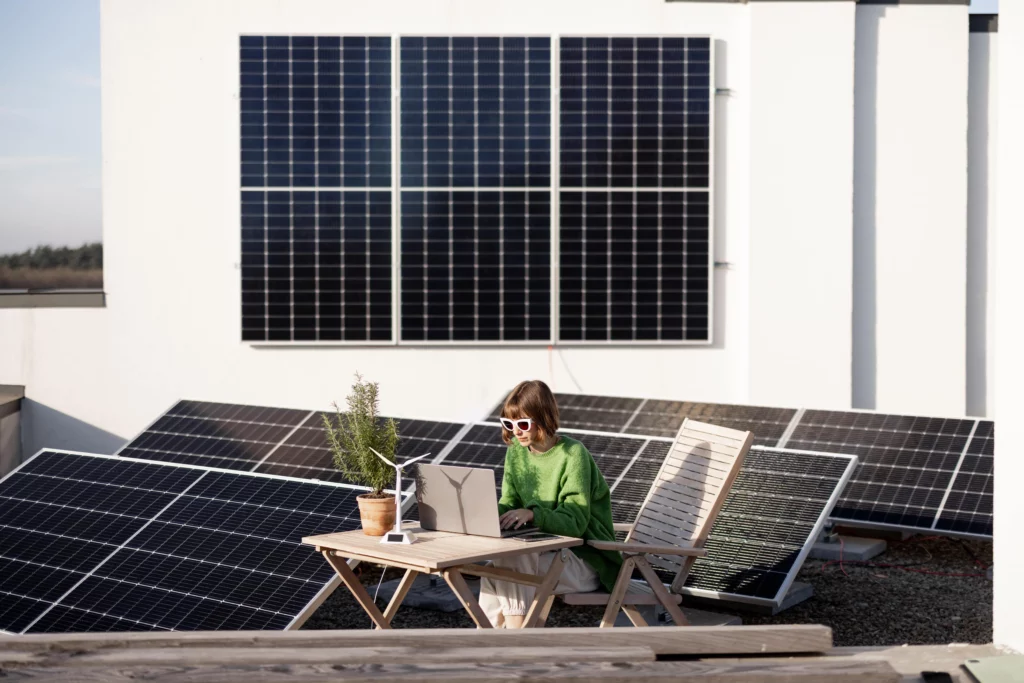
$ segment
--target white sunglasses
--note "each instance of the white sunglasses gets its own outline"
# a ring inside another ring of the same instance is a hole
[[[503,428],[509,431],[513,431],[515,427],[524,432],[530,431],[532,424],[532,418],[524,418],[513,420],[506,418],[499,418],[501,424]]]

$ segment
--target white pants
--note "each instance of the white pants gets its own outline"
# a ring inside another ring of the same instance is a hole
[[[479,603],[493,626],[498,629],[504,627],[504,616],[525,616],[534,597],[535,591],[534,587],[501,580],[494,580],[484,577],[480,581]],[[592,567],[578,557],[570,549],[565,549],[563,557],[564,566],[554,593],[559,594],[595,591],[599,586],[599,579]],[[496,559],[490,562],[492,566],[529,574],[544,575],[550,568],[555,552],[524,554]]]

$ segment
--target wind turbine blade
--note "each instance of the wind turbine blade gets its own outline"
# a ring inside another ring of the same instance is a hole
[[[396,463],[389,460],[382,455],[370,446],[369,449],[378,457],[390,466],[397,467]]]
[[[432,454],[429,453],[413,458],[403,463],[403,467],[409,465],[418,461],[431,455]]]

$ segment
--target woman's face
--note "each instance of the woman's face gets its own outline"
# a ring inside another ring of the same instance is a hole
[[[525,415],[520,415],[515,418],[510,430],[522,446],[528,449],[532,445],[539,444],[542,440],[539,434],[537,425]],[[525,425],[521,424],[523,420],[529,420],[529,424]],[[524,425],[528,428],[523,429]]]
[[[528,449],[535,441],[534,437],[537,435],[537,429],[535,424],[531,424],[528,431],[521,430],[518,424],[513,427],[513,433],[522,446]]]

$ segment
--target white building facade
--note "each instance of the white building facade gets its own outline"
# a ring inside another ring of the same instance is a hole
[[[992,372],[988,306],[995,124],[994,31],[969,31],[967,8],[963,3],[747,2],[586,1],[407,2],[154,1],[104,0],[102,7],[103,173],[105,306],[97,308],[0,308],[0,383],[25,385],[25,453],[46,446],[111,450],[180,397],[309,408],[343,400],[355,371],[382,384],[382,410],[400,416],[445,419],[477,418],[519,379],[542,378],[561,391],[704,401],[946,415],[989,414]],[[241,341],[239,39],[240,35],[471,35],[710,36],[713,50],[712,340],[694,344],[542,344],[258,345]]]

